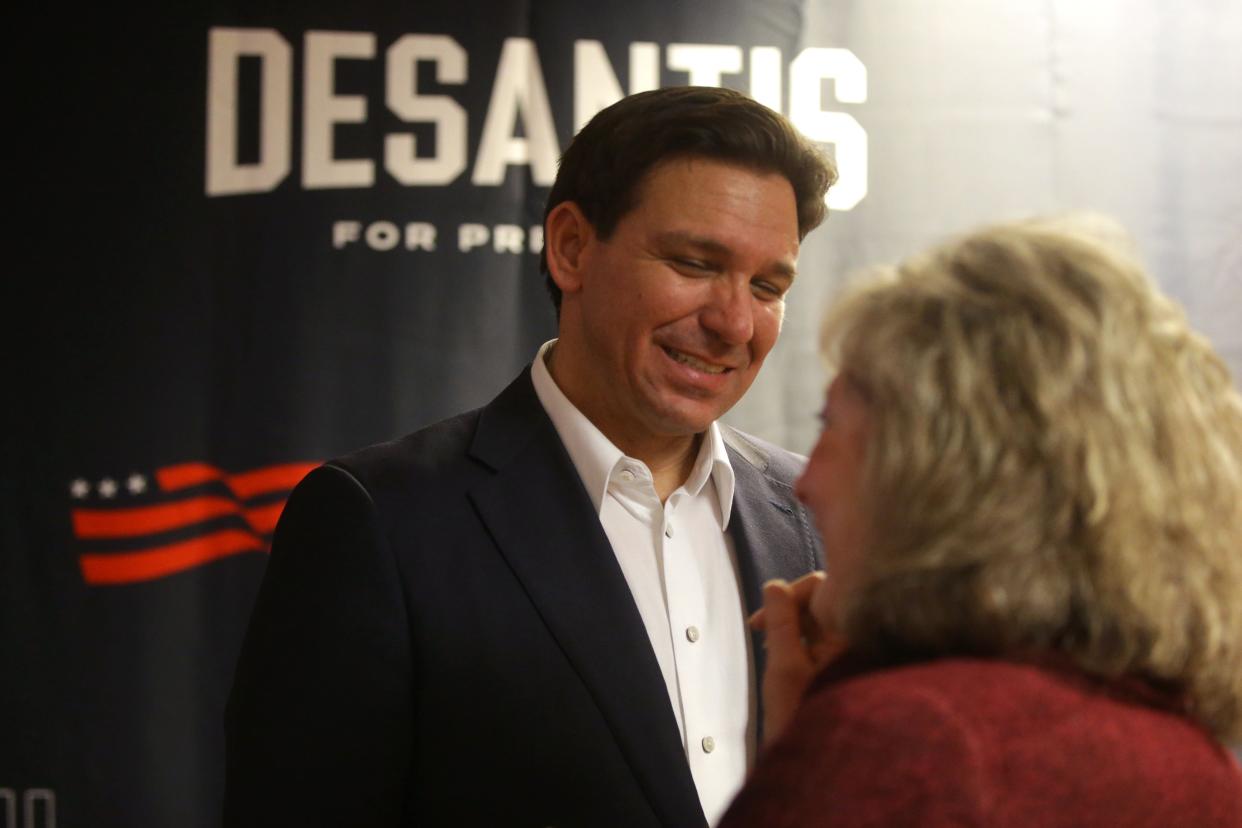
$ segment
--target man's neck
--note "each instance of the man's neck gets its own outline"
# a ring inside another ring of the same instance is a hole
[[[547,367],[552,378],[569,402],[624,454],[645,464],[651,472],[658,497],[662,503],[688,479],[693,469],[704,437],[703,433],[684,435],[658,435],[631,433],[620,424],[613,421],[606,410],[597,410],[590,399],[584,399],[558,375],[558,348],[554,347],[547,360]]]
[[[651,456],[643,457],[633,454],[629,455],[644,462],[651,471],[655,488],[661,503],[665,502],[671,493],[684,484],[689,477],[695,465],[704,434],[697,434],[689,438],[689,443],[681,451],[653,457]]]
[[[659,436],[627,434],[616,428],[605,417],[595,416],[592,410],[566,393],[567,398],[625,455],[644,463],[650,471],[657,494],[661,502],[665,502],[670,494],[685,483],[693,470],[704,437],[704,433],[673,436]]]

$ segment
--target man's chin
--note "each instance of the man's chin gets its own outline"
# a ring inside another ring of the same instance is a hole
[[[681,399],[680,404],[663,406],[654,419],[661,433],[671,436],[692,436],[703,432],[733,406],[716,404],[706,405],[699,401],[689,402]]]

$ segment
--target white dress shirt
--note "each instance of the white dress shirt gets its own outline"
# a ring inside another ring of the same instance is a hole
[[[537,396],[552,421],[590,497],[640,613],[662,674],[703,810],[712,826],[718,821],[741,786],[755,750],[755,691],[750,644],[732,540],[727,531],[734,490],[734,476],[718,426],[714,422],[704,434],[690,477],[661,504],[650,471],[643,462],[626,456],[568,400],[550,375],[545,360],[557,340],[543,344],[531,370]]]

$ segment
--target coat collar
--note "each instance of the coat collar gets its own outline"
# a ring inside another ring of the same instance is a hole
[[[546,362],[547,356],[558,340],[550,340],[541,347],[531,367],[531,377],[537,397],[553,424],[591,498],[595,511],[599,514],[613,476],[629,460],[615,444],[568,399],[552,377]],[[714,481],[722,527],[727,528],[731,517],[735,479],[720,424],[713,422],[705,433],[692,470],[683,487],[690,496],[697,496],[710,478]]]
[[[643,622],[588,495],[552,425],[535,396],[528,371],[523,373],[482,413],[470,454],[494,470],[494,474],[473,488],[469,495],[497,546],[597,704],[659,820],[664,825],[702,825],[705,821],[660,670],[646,635]]]
[[[809,572],[823,568],[822,553],[806,512],[794,495],[791,485],[768,473],[769,456],[763,448],[735,430],[726,428],[725,437],[737,481],[733,524],[729,527],[733,538],[744,602],[750,615],[763,606],[762,587],[767,581],[778,578],[791,581]],[[751,639],[756,679],[756,730],[758,743],[763,744],[763,701],[759,691],[766,666],[766,654],[761,633],[754,632]]]
[[[581,479],[537,397],[527,369],[482,412],[469,454],[495,472],[469,492],[472,501],[499,549],[597,703],[661,824],[698,826],[705,822],[661,673],[633,598]],[[768,451],[727,426],[722,431],[736,480],[733,513],[729,528],[734,541],[744,601],[750,613],[762,606],[762,584],[772,578],[793,579],[819,566],[813,531],[789,484],[770,474]],[[763,649],[757,636],[753,641],[757,677],[763,674]]]

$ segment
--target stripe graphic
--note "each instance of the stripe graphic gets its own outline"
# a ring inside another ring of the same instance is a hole
[[[70,496],[76,502],[70,513],[73,534],[80,546],[79,559],[84,580],[90,585],[115,585],[143,582],[172,575],[225,557],[250,552],[265,552],[290,490],[319,463],[309,462],[286,463],[231,473],[208,463],[190,462],[158,468],[150,475],[134,473],[122,479],[106,477],[94,483],[82,477],[69,484]]]
[[[318,463],[293,463],[273,466],[236,474],[229,474],[214,466],[203,463],[187,463],[156,470],[156,478],[161,490],[170,492],[213,482],[223,482],[237,498],[247,499],[271,491],[292,489]]]
[[[166,576],[224,557],[244,552],[263,552],[266,546],[253,533],[235,530],[223,530],[185,541],[129,553],[85,553],[79,556],[84,578],[91,585],[110,585],[140,582]]]

